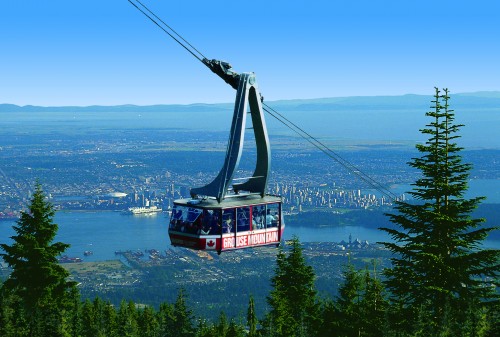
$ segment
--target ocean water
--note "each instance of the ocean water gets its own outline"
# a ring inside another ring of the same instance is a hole
[[[56,240],[72,245],[65,253],[71,257],[79,257],[86,261],[100,261],[120,258],[114,252],[128,250],[138,250],[143,251],[151,249],[162,251],[172,248],[168,235],[168,217],[164,213],[148,216],[141,216],[125,215],[120,212],[57,212],[54,221],[60,226]],[[286,226],[284,238],[289,239],[295,234],[301,242],[339,242],[343,240],[347,241],[350,235],[355,239],[366,240],[371,243],[379,241],[388,241],[389,237],[386,233],[376,229],[359,226],[348,226],[315,228],[296,226]],[[0,224],[0,242],[5,243],[13,242],[10,238],[14,233],[12,226],[14,222],[3,220]],[[485,247],[500,248],[500,240],[486,240]],[[92,255],[84,257],[84,251],[93,251]]]

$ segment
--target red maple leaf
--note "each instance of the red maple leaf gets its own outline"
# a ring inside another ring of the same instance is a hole
[[[212,240],[210,240],[207,244],[208,247],[213,247],[215,244],[216,243]]]

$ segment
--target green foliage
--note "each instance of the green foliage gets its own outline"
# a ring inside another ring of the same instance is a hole
[[[154,337],[159,336],[159,323],[157,319],[156,320],[156,315],[154,309],[148,306],[147,306],[141,311],[139,311],[138,324],[139,331],[141,336],[146,337]]]
[[[228,323],[227,318],[224,312],[221,312],[218,323],[216,327],[217,336],[226,337],[228,330]]]
[[[385,323],[385,316],[388,305],[385,295],[385,290],[383,285],[377,277],[375,261],[374,266],[373,275],[367,270],[356,270],[351,262],[348,264],[344,272],[344,282],[339,285],[339,294],[335,301],[325,301],[322,308],[323,320],[323,324],[320,332],[320,336],[382,336]]]
[[[194,332],[193,321],[193,316],[192,311],[187,305],[186,300],[183,289],[180,289],[179,293],[173,308],[173,317],[171,329],[171,336],[178,337],[187,337],[192,336]]]
[[[58,225],[53,223],[54,210],[52,204],[46,201],[40,184],[37,182],[35,191],[27,211],[22,212],[17,224],[13,227],[16,234],[12,238],[14,242],[10,245],[6,244],[0,244],[3,251],[0,255],[12,269],[12,273],[2,286],[2,291],[8,292],[18,300],[15,308],[16,316],[24,317],[28,323],[28,331],[31,336],[42,336],[50,332],[54,336],[64,336],[68,334],[68,324],[65,320],[64,311],[68,308],[74,283],[66,280],[69,274],[63,267],[58,264],[58,257],[70,246],[60,242],[52,243],[58,230]]]
[[[390,221],[397,225],[397,229],[381,228],[392,236],[393,242],[387,242],[383,244],[394,253],[393,268],[386,270],[387,279],[386,284],[391,293],[394,306],[392,311],[398,315],[392,319],[399,328],[408,327],[411,332],[413,320],[406,321],[406,317],[422,317],[428,333],[459,334],[454,328],[460,329],[459,319],[463,319],[469,303],[480,300],[490,300],[495,298],[494,290],[490,285],[490,281],[498,275],[498,264],[499,250],[482,249],[481,243],[494,228],[480,226],[484,219],[472,219],[470,215],[483,198],[464,199],[470,165],[462,163],[460,153],[462,149],[454,142],[459,137],[457,133],[462,125],[454,124],[454,113],[449,107],[448,89],[444,89],[443,96],[436,87],[432,110],[426,114],[432,120],[421,132],[429,137],[426,143],[417,145],[417,150],[423,155],[419,158],[415,158],[408,164],[421,171],[422,177],[414,183],[414,188],[409,194],[417,201],[413,203],[400,201],[396,203],[396,213],[388,214]]]
[[[118,324],[118,335],[125,337],[134,337],[138,336],[137,311],[135,305],[132,301],[127,302],[123,300],[120,305],[117,318]]]
[[[81,320],[82,324],[85,328],[85,333],[81,335],[85,337],[90,336],[97,336],[98,334],[97,318],[91,301],[88,298],[84,303],[82,308],[81,315]]]
[[[337,298],[319,302],[315,288],[315,274],[313,268],[306,264],[298,238],[294,237],[288,246],[280,248],[277,255],[275,274],[271,279],[272,288],[267,299],[270,308],[259,329],[253,296],[249,300],[246,318],[248,331],[234,318],[228,319],[222,311],[216,324],[201,318],[195,328],[193,312],[187,303],[184,289],[180,290],[174,303],[162,303],[158,310],[123,300],[118,308],[98,298],[81,302],[80,295],[73,283],[66,280],[68,274],[57,262],[57,256],[68,247],[62,243],[52,243],[58,228],[52,221],[54,213],[51,205],[46,202],[39,183],[28,211],[24,213],[15,228],[16,234],[12,245],[0,245],[6,253],[0,255],[13,269],[12,275],[0,288],[0,336],[12,337],[35,336],[151,337],[170,336],[225,337],[288,336],[481,336],[490,337],[498,335],[500,323],[499,304],[490,286],[498,275],[498,251],[482,250],[480,243],[493,228],[478,227],[483,219],[471,219],[469,214],[481,199],[463,200],[462,196],[469,167],[459,162],[458,147],[450,142],[456,129],[447,107],[447,94],[440,96],[436,92],[436,105],[446,112],[429,114],[436,119],[427,130],[433,136],[429,142],[421,146],[425,160],[415,159],[413,163],[424,171],[412,195],[421,202],[414,204],[399,202],[396,209],[399,213],[389,215],[390,220],[399,225],[400,230],[383,229],[392,235],[396,243],[384,243],[396,254],[393,260],[394,267],[387,271],[387,290],[378,278],[375,262],[372,270],[356,270],[352,264],[346,266],[343,283],[339,285]],[[386,290],[391,291],[391,303],[386,302]],[[444,109],[439,103],[439,97],[445,100]],[[29,277],[31,271],[41,279]],[[425,168],[424,162],[435,169]]]
[[[383,335],[384,328],[386,324],[386,314],[389,304],[386,297],[386,293],[384,285],[377,276],[376,262],[374,259],[373,264],[373,271],[372,275],[366,268],[363,278],[364,282],[363,286],[364,292],[361,302],[362,329],[365,336],[379,336]]]
[[[363,291],[363,278],[361,273],[355,269],[353,265],[350,262],[344,272],[344,283],[339,286],[339,295],[336,302],[338,310],[338,321],[337,328],[341,336],[356,336],[361,333],[361,320],[363,319],[361,315],[362,307],[361,307]]]
[[[157,320],[158,320],[160,336],[167,336],[169,335],[173,325],[172,323],[174,319],[174,315],[173,314],[174,310],[172,305],[168,303],[162,303],[157,314]]]
[[[258,321],[255,310],[255,306],[253,296],[250,296],[248,308],[247,313],[247,324],[249,332],[248,333],[248,337],[256,337],[257,335],[257,325]]]
[[[19,336],[23,336],[27,334],[27,332],[23,331],[22,327],[27,325],[24,320],[24,316],[18,314],[20,311],[20,303],[19,298],[2,288],[0,291],[0,336],[10,337]]]
[[[226,337],[244,337],[248,335],[245,332],[244,327],[240,324],[236,323],[234,319],[231,319],[227,330]]]
[[[271,280],[272,288],[268,300],[271,310],[263,323],[265,332],[270,335],[291,337],[294,336],[310,336],[314,334],[318,328],[319,308],[314,282],[315,276],[314,272],[311,266],[307,265],[302,253],[302,248],[297,237],[294,237],[291,241],[289,250],[287,252],[281,247],[278,253],[275,274]]]

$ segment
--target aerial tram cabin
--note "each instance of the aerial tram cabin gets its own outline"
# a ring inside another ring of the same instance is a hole
[[[213,250],[219,252],[243,248],[270,245],[279,245],[285,228],[281,197],[266,194],[268,177],[270,170],[270,147],[262,107],[262,99],[253,73],[235,73],[227,62],[203,59],[203,63],[237,90],[236,99],[230,135],[223,167],[213,181],[205,186],[191,189],[191,199],[174,200],[168,232],[172,245],[199,250]],[[254,173],[242,183],[233,183],[233,175],[237,169],[242,152],[247,114],[251,115],[257,151],[257,158]]]
[[[248,195],[235,198],[226,199],[219,203],[213,199],[207,199],[197,202],[191,199],[184,199],[175,201],[169,227],[169,234],[172,245],[186,247],[199,250],[213,250],[220,252],[228,250],[267,245],[278,245],[283,234],[284,226],[282,221],[281,198],[274,196],[267,196],[263,197],[252,195]]]

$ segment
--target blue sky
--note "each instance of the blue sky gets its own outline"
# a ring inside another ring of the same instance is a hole
[[[481,91],[500,91],[500,4],[497,0],[483,1],[398,1],[316,0],[192,1],[143,0],[153,11],[208,57],[229,61],[237,72],[255,71],[260,89],[267,101],[282,99],[413,94],[432,94],[434,86],[447,87],[454,93]],[[233,102],[234,91],[155,26],[125,0],[0,0],[0,103],[51,105],[177,104]]]

